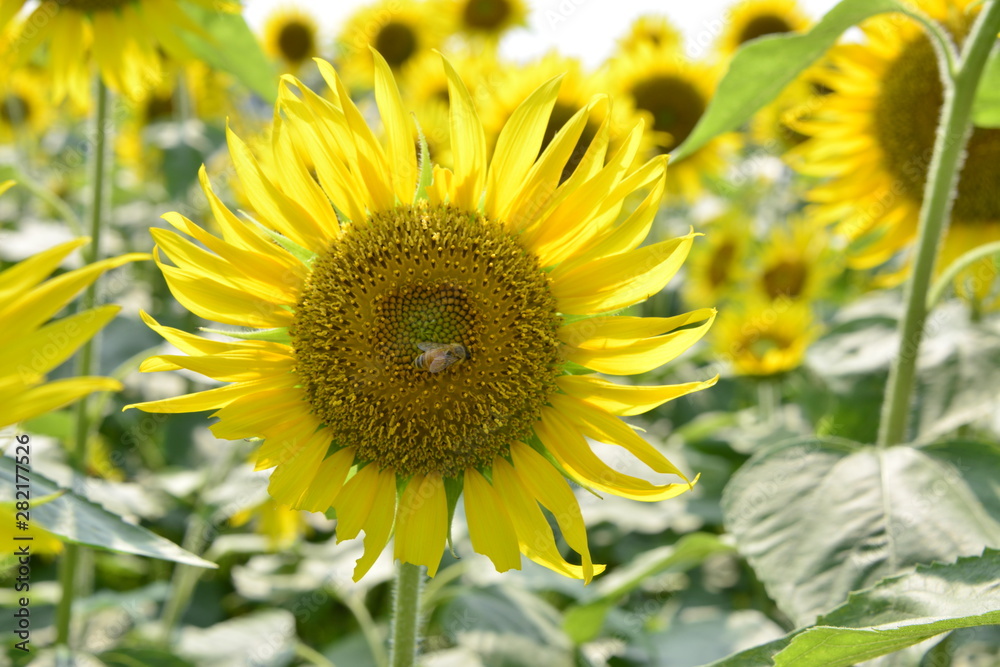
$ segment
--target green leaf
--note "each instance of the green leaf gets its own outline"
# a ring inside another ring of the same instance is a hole
[[[845,30],[871,16],[881,13],[906,10],[906,3],[895,0],[842,0],[806,34],[771,35],[749,42],[734,56],[709,105],[690,135],[672,154],[671,160],[676,161],[690,156],[717,135],[736,129],[774,98],[794,79],[828,50]]]
[[[44,504],[31,504],[30,519],[65,541],[115,552],[132,554],[208,568],[214,568],[218,566],[185,550],[171,542],[140,526],[127,523],[120,518],[88,500],[66,491],[62,496]],[[35,470],[31,470],[29,475],[32,496],[37,498],[59,492],[59,486],[47,479]],[[0,478],[5,488],[13,489],[16,483],[23,483],[23,478],[16,482],[18,470],[13,460],[3,456],[0,460]],[[24,474],[23,466],[19,472]]]
[[[847,602],[820,619],[816,626],[794,632],[781,639],[712,663],[711,667],[730,667],[773,664],[777,667],[845,667],[904,649],[942,633],[953,630],[1000,623],[1000,588],[997,584],[997,574],[1000,570],[1000,552],[988,549],[980,556],[961,558],[956,563],[919,566],[915,572],[883,580],[873,587],[851,595]]]
[[[973,124],[978,127],[991,128],[1000,128],[1000,49],[994,48],[992,53],[980,80],[976,98],[974,102],[972,113]]]
[[[756,609],[729,610],[715,609],[708,607],[689,607],[680,611],[666,630],[649,636],[648,642],[652,656],[670,656],[670,667],[692,667],[716,660],[729,654],[784,635],[784,631],[764,614]],[[767,664],[762,661],[749,662],[745,665],[756,665]]]
[[[183,3],[184,10],[202,29],[208,35],[204,36],[185,31],[178,33],[190,50],[200,59],[215,68],[230,73],[251,90],[273,105],[276,100],[278,76],[273,65],[264,54],[257,39],[247,25],[242,15],[198,6],[191,3]]]
[[[631,562],[600,578],[591,586],[586,589],[580,605],[567,610],[563,627],[575,642],[582,643],[592,640],[599,634],[607,614],[618,600],[637,588],[650,577],[668,572],[684,572],[700,565],[707,557],[716,553],[734,551],[733,547],[725,543],[716,535],[705,533],[694,533],[684,537],[675,544],[650,550],[638,556]]]
[[[810,439],[775,446],[751,458],[730,481],[722,498],[726,526],[735,536],[740,553],[746,557],[778,606],[799,625],[810,625],[819,614],[843,602],[849,593],[921,564],[980,553],[984,547],[1000,547],[1000,490],[989,471],[1000,469],[1000,451],[994,446],[977,443],[953,443],[922,449],[900,446],[880,450],[841,440]]]

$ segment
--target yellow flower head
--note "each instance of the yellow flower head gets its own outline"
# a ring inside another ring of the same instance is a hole
[[[215,410],[214,434],[223,438],[264,438],[255,465],[272,469],[268,493],[291,508],[336,512],[338,541],[365,533],[365,551],[354,572],[357,579],[366,573],[394,533],[394,556],[437,572],[447,538],[452,507],[462,497],[473,547],[503,571],[520,568],[520,553],[561,573],[588,580],[602,568],[592,562],[581,512],[566,478],[597,491],[647,501],[669,498],[691,488],[686,478],[662,485],[621,474],[596,457],[586,438],[621,446],[659,473],[681,475],[674,465],[617,416],[636,415],[715,381],[656,387],[621,386],[588,374],[566,374],[566,365],[611,375],[643,373],[677,356],[705,334],[716,314],[709,308],[665,319],[610,315],[659,291],[681,267],[695,234],[643,246],[665,187],[666,159],[661,155],[634,169],[641,128],[615,154],[607,155],[609,132],[604,125],[571,177],[561,182],[562,171],[600,98],[581,108],[538,155],[558,92],[558,79],[545,82],[513,113],[488,161],[483,127],[469,92],[448,62],[452,169],[417,163],[415,124],[403,105],[388,63],[374,53],[374,90],[386,139],[377,140],[331,65],[319,62],[332,98],[322,98],[291,76],[283,77],[271,139],[272,162],[261,164],[235,134],[228,137],[234,165],[255,213],[252,221],[240,220],[217,199],[203,170],[201,180],[223,238],[217,238],[176,212],[163,217],[182,234],[154,228],[157,261],[175,298],[200,317],[240,327],[229,341],[209,340],[145,320],[184,354],[151,357],[142,371],[191,369],[225,383],[222,387],[136,406],[156,413]],[[562,559],[542,507],[550,509],[581,565]]]
[[[69,95],[79,107],[85,107],[89,95],[91,63],[95,63],[103,80],[110,88],[131,98],[138,98],[148,88],[157,84],[162,78],[158,53],[163,52],[179,60],[191,59],[192,54],[176,33],[180,30],[201,33],[201,29],[185,12],[182,5],[187,3],[231,11],[239,6],[207,0],[62,0],[41,2],[21,24],[12,29],[8,43],[0,59],[9,59],[16,66],[22,66],[30,60],[41,45],[48,45],[47,66],[51,72],[52,93],[56,103]],[[26,3],[26,0],[0,0],[0,30],[4,30]]]
[[[730,57],[746,42],[765,36],[792,32],[801,33],[809,29],[811,22],[807,16],[803,14],[796,0],[742,0],[729,10],[728,20],[726,29],[719,38],[718,49],[723,56]]]
[[[473,38],[482,38],[494,44],[511,28],[526,25],[528,10],[524,0],[447,0],[447,9],[451,13],[452,30]]]
[[[636,19],[631,25],[628,33],[618,41],[618,50],[620,54],[637,52],[648,48],[659,49],[678,49],[681,45],[682,40],[680,32],[665,16],[651,15],[643,15]]]
[[[51,105],[45,95],[45,79],[40,73],[32,68],[24,68],[9,73],[0,83],[0,142],[13,143],[18,136],[25,131],[33,135],[38,135],[44,132],[52,122],[53,117]]]
[[[774,301],[752,299],[724,309],[712,338],[713,349],[720,358],[729,362],[735,372],[740,375],[767,376],[783,373],[792,370],[801,364],[808,346],[818,337],[819,329],[814,325],[811,310],[807,303],[781,299]]]
[[[835,225],[838,232],[852,242],[847,260],[854,269],[879,266],[907,247],[916,235],[918,218],[943,96],[933,47],[920,27],[912,20],[894,15],[870,20],[863,25],[865,42],[837,46],[831,53],[831,65],[822,83],[832,90],[817,116],[803,125],[812,138],[793,151],[798,160],[793,164],[803,173],[827,180],[807,193],[818,221]],[[950,226],[941,250],[938,270],[943,269],[949,260],[978,245],[1000,239],[1000,129],[974,128],[969,140],[953,206]],[[967,0],[929,1],[919,2],[920,8],[947,28],[959,43],[965,38],[976,15]],[[968,295],[979,299],[990,289],[990,281],[979,281],[979,293]]]
[[[370,49],[378,50],[394,72],[398,73],[416,57],[440,46],[447,35],[448,27],[447,13],[441,11],[436,3],[417,2],[413,0],[381,0],[358,11],[347,21],[338,41],[340,53],[338,70],[350,88],[363,88],[372,84],[373,72]]]
[[[319,27],[312,14],[297,8],[281,8],[272,13],[265,23],[263,44],[265,52],[271,57],[281,61],[288,71],[295,72],[304,64],[319,54]]]
[[[741,281],[746,271],[745,265],[752,240],[752,221],[739,210],[735,209],[711,221],[706,226],[708,241],[693,249],[689,262],[688,275],[683,290],[686,303],[693,307],[703,307],[717,304],[726,299]]]
[[[788,227],[774,227],[770,229],[761,254],[760,264],[753,276],[752,290],[764,299],[773,300],[788,299],[794,301],[811,300],[817,296],[837,272],[837,263],[835,255],[830,249],[830,240],[824,230],[807,222],[793,219]]]
[[[775,154],[781,154],[801,144],[809,138],[805,129],[808,125],[808,119],[821,114],[829,91],[816,81],[823,76],[824,68],[820,65],[808,69],[784,88],[775,99],[754,115],[750,122],[749,133],[751,140],[756,144]]]
[[[49,280],[45,280],[73,250],[87,243],[88,239],[77,239],[39,253],[0,273],[0,321],[5,322],[0,334],[0,428],[55,410],[96,391],[116,391],[122,387],[117,380],[99,377],[81,377],[45,382],[45,374],[66,360],[113,318],[120,308],[113,305],[100,306],[52,322],[48,321],[105,271],[148,256],[143,254],[130,254],[93,263],[82,268],[67,272]],[[0,194],[10,186],[0,183]]]
[[[689,136],[711,100],[719,75],[719,68],[687,61],[678,50],[666,48],[643,48],[634,53],[622,55],[612,63],[610,78],[618,99],[624,101],[629,109],[644,120],[646,130],[643,139],[646,152],[654,154],[669,154]],[[725,134],[714,139],[681,162],[671,167],[667,181],[669,193],[691,201],[703,191],[703,177],[721,175],[738,144],[734,134]]]

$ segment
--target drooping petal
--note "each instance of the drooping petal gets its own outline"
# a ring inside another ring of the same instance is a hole
[[[384,549],[392,532],[396,509],[396,475],[390,468],[380,472],[370,511],[365,526],[364,553],[356,562],[353,580],[357,582],[366,574]]]
[[[468,469],[464,476],[463,494],[470,538],[474,550],[490,558],[498,572],[503,572],[513,569],[520,569],[520,554],[517,536],[512,522],[497,492],[481,473],[473,469]]]
[[[396,518],[395,557],[406,563],[426,566],[431,577],[435,575],[442,557],[447,538],[448,520],[448,509],[445,488],[441,476],[436,474],[422,475],[417,474],[411,479],[404,490],[397,509]]]
[[[337,496],[343,487],[349,472],[354,463],[355,451],[351,448],[345,447],[338,450],[328,457],[320,464],[313,482],[303,495],[300,501],[301,509],[314,512],[324,512],[333,506]]]

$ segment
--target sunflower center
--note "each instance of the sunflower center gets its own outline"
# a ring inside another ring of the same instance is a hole
[[[904,195],[917,202],[921,201],[930,163],[937,125],[943,100],[943,92],[938,73],[936,57],[931,44],[926,37],[920,36],[906,45],[892,63],[884,79],[876,102],[874,115],[876,136],[883,150],[889,171],[905,187]],[[972,131],[967,147],[967,155],[961,171],[953,212],[954,219],[970,222],[1000,219],[1000,129],[977,128]]]
[[[487,30],[499,28],[510,15],[512,10],[510,4],[507,0],[468,0],[463,11],[463,20],[465,25],[474,29]]]
[[[687,138],[705,110],[706,102],[701,93],[688,81],[673,75],[659,75],[639,82],[632,88],[631,95],[637,107],[650,113],[653,118],[653,129],[658,132],[664,132],[670,134],[669,145],[661,146],[663,154],[671,151]]]
[[[290,21],[281,28],[277,40],[278,48],[285,59],[291,62],[302,62],[313,53],[314,47],[313,32],[309,26],[296,21]]]
[[[379,32],[374,41],[375,48],[385,59],[390,66],[397,69],[410,59],[417,50],[417,39],[412,29],[408,25],[390,20]]]
[[[555,385],[561,361],[556,333],[560,320],[544,274],[530,256],[492,220],[450,208],[400,208],[372,215],[365,224],[349,228],[316,262],[299,304],[291,331],[298,372],[310,404],[339,446],[353,446],[359,459],[392,468],[400,474],[439,473],[453,477],[469,467],[484,467],[508,451],[510,441],[526,437]]]
[[[62,0],[61,4],[73,9],[84,12],[93,11],[108,11],[117,9],[133,1],[134,0]]]
[[[759,360],[763,360],[771,350],[785,350],[791,347],[792,341],[786,337],[774,332],[764,332],[753,340],[748,342],[744,349],[751,355]]]
[[[783,296],[793,299],[801,295],[808,277],[808,267],[799,261],[789,260],[781,260],[765,270],[762,276],[762,281],[765,293],[773,300]]]
[[[160,95],[154,94],[147,100],[145,108],[145,117],[147,122],[170,119],[174,114],[173,94]]]
[[[13,125],[26,122],[30,117],[31,109],[27,100],[16,94],[10,94],[0,99],[0,119],[4,124]]]
[[[731,265],[736,253],[736,247],[733,242],[727,240],[720,245],[711,256],[708,269],[708,275],[709,281],[712,287],[718,287],[724,284],[728,281]]]
[[[572,117],[576,113],[577,109],[569,105],[557,101],[554,106],[544,133],[539,155],[545,150],[558,132]],[[580,162],[597,133],[597,128],[591,122],[587,122],[561,174],[560,183],[569,178]]]
[[[738,39],[739,44],[767,35],[791,32],[793,29],[785,19],[780,16],[769,14],[764,14],[753,18],[749,21],[740,33]]]

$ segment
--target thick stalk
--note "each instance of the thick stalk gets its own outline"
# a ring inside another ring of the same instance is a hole
[[[968,38],[953,80],[943,73],[944,102],[919,218],[916,255],[912,272],[904,291],[905,312],[899,327],[901,336],[899,352],[890,371],[880,423],[878,443],[882,447],[898,444],[905,440],[917,358],[927,314],[927,296],[939,244],[950,210],[958,178],[959,167],[970,128],[970,117],[978,83],[1000,26],[1000,2],[995,0],[987,3]]]
[[[420,566],[400,562],[395,583],[395,594],[393,612],[391,656],[390,661],[392,667],[413,667],[416,663],[419,622],[420,597],[423,580],[423,574]]]
[[[91,242],[84,250],[84,259],[88,264],[100,259],[100,248],[103,214],[103,195],[106,173],[106,159],[109,92],[98,76],[96,106],[93,129],[93,149],[91,167],[92,196],[89,225]],[[59,566],[59,576],[61,596],[56,612],[57,645],[68,645],[72,615],[72,607],[77,585],[76,572],[79,562],[79,546],[65,543],[65,550]],[[77,404],[75,438],[68,451],[71,468],[80,473],[84,471],[87,458],[87,446],[91,424],[89,419],[88,402],[85,396]],[[95,337],[81,347],[77,360],[76,376],[93,375]],[[96,281],[84,292],[80,307],[81,311],[93,308],[96,301]]]

